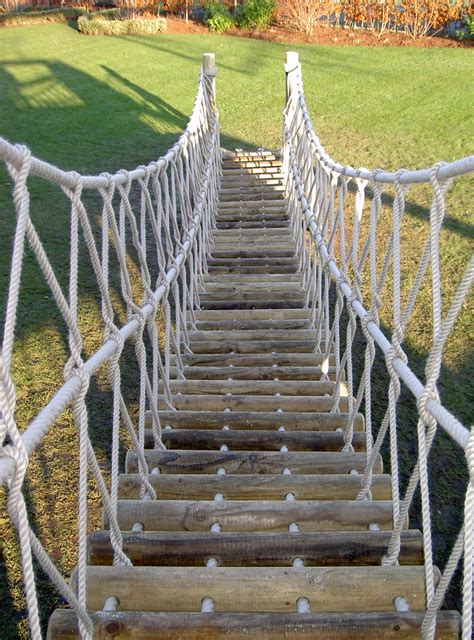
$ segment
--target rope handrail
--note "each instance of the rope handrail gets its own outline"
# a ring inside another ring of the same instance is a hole
[[[132,170],[91,176],[65,171],[33,157],[26,147],[0,139],[0,156],[13,180],[13,201],[17,215],[0,363],[0,483],[8,487],[8,512],[18,534],[31,638],[42,638],[32,554],[78,616],[81,638],[92,638],[93,626],[86,607],[88,473],[94,477],[105,514],[110,522],[110,538],[114,553],[114,564],[131,565],[122,548],[122,537],[117,519],[120,430],[124,428],[137,452],[142,499],[156,499],[156,493],[148,479],[150,471],[144,453],[146,407],[150,410],[154,448],[164,449],[158,412],[159,392],[164,392],[166,407],[173,409],[170,387],[172,351],[177,376],[183,378],[181,352],[189,352],[187,320],[193,321],[207,267],[219,184],[221,157],[215,91],[215,55],[204,54],[196,98],[188,126],[170,150],[156,161]],[[29,458],[66,408],[71,405],[79,439],[79,478],[77,588],[73,592],[30,527],[23,491]],[[11,369],[26,245],[34,255],[68,334],[69,358],[64,369],[64,383],[21,433],[15,420],[16,391]],[[67,292],[63,290],[32,217],[28,180],[32,175],[59,187],[70,203],[70,251]],[[87,399],[91,378],[107,363],[111,397],[111,431],[110,490],[107,486],[90,438]],[[79,325],[79,273],[87,259],[94,275],[103,331],[102,344],[85,360],[83,335]],[[126,341],[133,339],[138,392],[138,416],[133,419],[122,394],[121,357]],[[96,219],[88,212],[82,194],[86,189],[98,198],[101,211]],[[157,312],[164,316],[164,348],[159,345]]]
[[[445,195],[454,178],[474,171],[474,155],[448,164],[439,162],[428,169],[390,173],[383,170],[355,169],[336,162],[326,153],[314,129],[305,100],[298,53],[288,53],[285,68],[287,76],[287,101],[284,112],[283,168],[289,212],[307,299],[317,333],[316,346],[325,345],[322,380],[326,374],[330,350],[334,348],[338,383],[346,375],[349,415],[344,433],[345,451],[353,451],[352,443],[354,419],[363,402],[365,408],[367,461],[357,500],[370,500],[374,463],[388,437],[393,508],[393,536],[381,564],[392,565],[398,562],[401,533],[418,486],[421,491],[427,610],[422,627],[422,637],[427,640],[434,638],[438,610],[461,557],[464,553],[462,638],[468,640],[472,633],[472,581],[474,501],[474,429],[467,429],[440,401],[437,386],[445,347],[474,279],[474,257],[468,262],[447,308],[443,310],[441,286],[440,233],[446,210]],[[464,450],[469,477],[465,498],[464,523],[455,542],[439,583],[435,586],[431,518],[428,478],[428,457],[436,432],[437,423]],[[429,228],[406,299],[402,301],[401,230],[406,195],[412,185],[429,182],[433,193],[429,219]],[[432,314],[432,341],[425,368],[426,382],[422,383],[412,370],[403,347],[406,327],[414,311],[422,286],[430,287]],[[418,450],[406,488],[401,497],[399,456],[407,454],[400,452],[396,407],[401,399],[401,381],[410,390],[416,402],[418,414],[417,436]],[[376,356],[376,345],[383,354],[389,381],[386,412],[378,427],[372,415],[372,371]],[[389,299],[392,321],[391,335],[381,330],[380,319],[385,310],[383,295],[389,284],[389,275],[392,279]],[[357,330],[366,344],[357,385],[353,351]],[[382,196],[387,185],[392,185],[394,190],[391,216],[382,216]],[[390,230],[379,250],[382,222]],[[337,410],[340,392],[335,390],[333,410]],[[366,187],[371,189],[370,206],[366,206]],[[352,201],[348,195],[351,180],[354,185]],[[336,300],[332,307],[330,301],[334,295]],[[351,222],[349,207],[354,210]]]
[[[305,115],[305,123],[311,132],[311,136],[314,147],[314,151],[324,166],[329,170],[348,177],[370,180],[373,176],[376,182],[387,184],[394,184],[397,178],[397,173],[380,170],[371,171],[367,169],[356,169],[348,165],[344,165],[332,159],[321,143],[314,129],[306,104],[304,93],[300,91],[299,97],[301,105],[301,108]],[[474,155],[470,155],[445,164],[439,168],[438,175],[438,179],[443,180],[461,176],[470,173],[474,170]],[[417,184],[430,181],[430,167],[427,168],[407,171],[401,175],[399,182],[402,184]]]

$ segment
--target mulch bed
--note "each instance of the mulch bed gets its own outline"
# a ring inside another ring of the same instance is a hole
[[[398,33],[386,33],[379,38],[373,33],[363,30],[356,30],[319,26],[315,28],[311,36],[291,30],[282,26],[276,25],[264,30],[249,30],[234,28],[226,33],[231,36],[245,37],[276,42],[295,43],[305,43],[325,45],[376,46],[397,46],[451,48],[474,47],[474,40],[459,41],[443,36],[437,36],[415,39],[406,34]],[[167,33],[172,35],[203,34],[212,34],[203,24],[190,20],[187,26],[184,20],[170,15],[167,19]]]

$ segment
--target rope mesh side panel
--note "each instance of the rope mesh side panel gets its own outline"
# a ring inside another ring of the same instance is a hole
[[[127,436],[137,456],[141,499],[156,499],[156,494],[148,479],[150,471],[144,454],[146,425],[150,424],[154,448],[164,448],[158,411],[158,395],[163,392],[165,405],[172,408],[170,385],[172,352],[182,376],[181,349],[188,351],[187,312],[194,307],[206,267],[218,188],[221,161],[213,69],[202,67],[194,109],[188,125],[176,144],[160,159],[138,169],[87,177],[74,172],[66,173],[31,156],[29,150],[0,139],[0,154],[13,181],[13,202],[17,213],[0,367],[0,479],[8,488],[8,512],[18,534],[31,638],[42,638],[33,564],[33,555],[77,616],[82,639],[93,638],[93,626],[86,609],[86,585],[88,502],[88,484],[93,478],[107,519],[115,565],[132,565],[122,548],[122,538],[117,517],[119,455],[122,438]],[[67,407],[71,405],[79,441],[78,549],[75,593],[70,587],[30,527],[23,489],[31,455]],[[64,384],[23,432],[16,420],[16,390],[11,367],[26,249],[33,254],[63,322],[68,338],[68,358],[64,368]],[[34,222],[35,204],[30,197],[29,182],[34,175],[61,190],[69,202],[70,242],[67,290],[66,294]],[[106,364],[111,406],[110,483],[105,477],[93,445],[88,404],[91,383],[101,366]],[[81,273],[87,268],[93,274],[98,295],[103,337],[102,345],[88,359],[85,355],[84,335],[79,318]],[[132,363],[137,372],[137,413],[130,412],[123,380],[123,367]],[[165,339],[160,341],[157,320],[163,318]],[[91,202],[101,202],[99,216]],[[127,346],[128,340],[134,344],[131,351]]]
[[[411,172],[402,169],[392,175],[380,170],[356,169],[336,163],[324,150],[313,127],[306,105],[300,68],[296,54],[287,54],[287,102],[284,115],[283,161],[291,224],[299,252],[298,256],[308,302],[312,300],[312,316],[317,332],[315,350],[335,360],[336,370],[333,411],[337,411],[344,380],[349,398],[348,418],[344,432],[344,451],[352,451],[353,426],[356,414],[363,410],[366,420],[366,465],[357,499],[370,501],[374,466],[384,448],[389,456],[393,507],[393,535],[386,553],[379,561],[384,565],[398,564],[401,530],[406,523],[416,490],[420,488],[425,562],[426,614],[422,628],[422,638],[434,639],[436,615],[464,550],[463,621],[463,640],[470,640],[472,631],[472,591],[473,521],[474,517],[472,435],[441,403],[437,387],[447,341],[467,299],[474,275],[472,260],[466,267],[448,304],[442,298],[442,263],[440,257],[441,231],[446,209],[446,197],[454,177],[474,170],[474,156],[450,164],[439,163],[427,170]],[[440,581],[436,586],[433,560],[432,515],[429,480],[429,453],[439,426],[465,451],[469,476],[465,502],[464,525],[455,542]],[[413,247],[405,246],[402,233],[407,197],[421,181],[431,190],[431,205],[427,235],[418,258],[411,272],[415,274],[408,287],[404,286],[403,258],[407,251],[416,256]],[[429,291],[432,318],[431,345],[425,364],[423,385],[410,368],[405,345],[407,328],[419,306],[426,305],[426,290]],[[400,445],[400,403],[405,401],[402,389],[413,394],[418,415],[416,432],[417,452],[409,454]],[[384,362],[388,378],[386,409],[380,422],[374,418],[374,365]],[[411,470],[404,487],[401,476],[401,462]],[[387,326],[382,327],[381,316],[391,316],[389,338]],[[393,190],[391,213],[387,214],[388,188]],[[364,355],[360,363],[357,359],[358,351]],[[387,215],[390,223],[387,234]]]

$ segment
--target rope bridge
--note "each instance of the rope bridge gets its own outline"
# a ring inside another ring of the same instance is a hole
[[[33,560],[37,561],[69,607],[56,610],[49,622],[48,637],[235,638],[261,636],[270,638],[438,637],[471,639],[474,508],[474,435],[443,406],[437,388],[446,344],[468,295],[474,274],[474,260],[467,265],[447,306],[442,297],[441,231],[446,214],[446,195],[455,177],[474,171],[474,157],[417,171],[358,170],[335,163],[320,144],[307,110],[297,53],[287,54],[283,144],[281,153],[220,151],[214,55],[205,53],[192,118],[179,140],[162,158],[138,169],[90,177],[63,171],[33,157],[27,148],[0,140],[0,154],[13,181],[13,200],[17,215],[0,363],[0,479],[7,488],[8,515],[17,530],[31,638],[42,638]],[[26,248],[36,259],[66,329],[69,357],[64,366],[64,384],[22,432],[17,422],[15,381],[11,370]],[[77,565],[69,581],[60,572],[30,526],[24,492],[30,458],[70,406],[78,434],[79,482],[77,530]],[[430,497],[429,454],[438,428],[444,430],[465,455],[468,473],[463,524],[442,573],[434,565]],[[60,283],[32,218],[31,177],[51,183],[68,198],[70,227],[67,284]],[[422,182],[431,190],[429,228],[406,296],[404,290],[402,229],[408,193]],[[104,475],[93,444],[94,425],[87,415],[90,384],[105,365],[111,398],[110,467]],[[412,370],[404,346],[407,327],[429,287],[433,335],[423,383]],[[87,264],[94,276],[102,319],[103,345],[86,359],[86,333],[80,322],[81,276]],[[400,408],[409,392],[417,407],[416,451],[401,446]],[[88,484],[94,478],[104,512],[105,531],[88,532]],[[458,566],[463,564],[462,614],[439,610]],[[387,373],[387,397],[381,419],[373,402],[380,362]],[[124,372],[134,358],[137,375],[137,412],[128,403]],[[408,514],[420,490],[422,531],[407,530]],[[394,195],[388,234],[383,209],[390,188]],[[389,474],[382,473],[382,452],[388,458]],[[123,443],[130,447],[121,474]],[[390,316],[391,334],[381,321]]]

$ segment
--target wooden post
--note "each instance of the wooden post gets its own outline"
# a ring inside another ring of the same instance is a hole
[[[286,103],[287,103],[293,88],[294,80],[300,75],[299,53],[290,51],[286,53],[286,60],[284,66],[286,77]]]
[[[203,71],[204,75],[210,79],[211,89],[211,102],[215,107],[216,103],[216,87],[215,78],[217,74],[217,70],[215,60],[215,53],[203,53]]]

